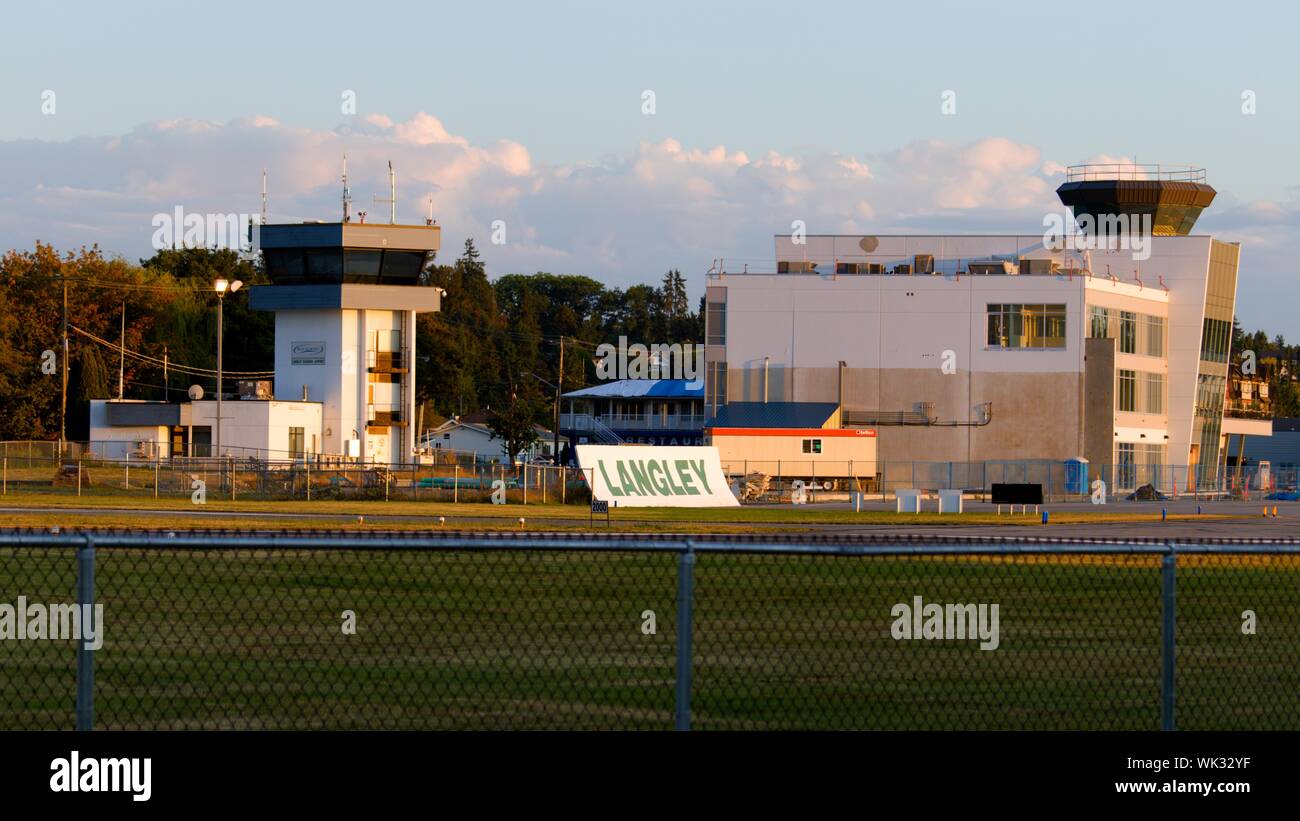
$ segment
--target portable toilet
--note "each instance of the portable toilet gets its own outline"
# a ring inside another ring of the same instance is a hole
[[[1065,472],[1065,490],[1067,494],[1074,494],[1083,495],[1089,493],[1088,460],[1082,457],[1070,458],[1064,462]]]

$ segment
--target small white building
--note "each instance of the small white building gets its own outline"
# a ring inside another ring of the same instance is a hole
[[[251,399],[230,399],[222,402],[222,454],[213,453],[213,433],[217,420],[217,402],[213,400],[173,403],[132,400],[92,400],[90,409],[91,453],[106,459],[163,459],[177,457],[231,456],[275,461],[301,458],[307,455],[321,453],[322,431],[322,402]]]
[[[506,460],[505,444],[500,438],[493,438],[491,430],[486,423],[486,414],[475,414],[471,416],[450,419],[424,435],[421,441],[422,449],[429,451],[450,451],[473,454],[475,461]],[[516,454],[516,462],[520,457],[530,462],[543,458],[553,458],[553,432],[541,426],[535,426],[538,439],[524,454]]]

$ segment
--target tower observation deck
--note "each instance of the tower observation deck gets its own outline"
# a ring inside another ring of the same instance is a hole
[[[1077,221],[1087,215],[1094,226],[1106,225],[1116,216],[1127,217],[1125,223],[1132,226],[1149,226],[1149,233],[1158,236],[1177,236],[1190,234],[1203,209],[1213,201],[1217,191],[1206,183],[1205,169],[1191,166],[1125,163],[1078,165],[1067,168],[1066,181],[1056,190],[1061,202],[1072,210]]]

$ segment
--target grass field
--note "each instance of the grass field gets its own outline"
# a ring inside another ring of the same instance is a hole
[[[326,499],[281,501],[220,499],[209,495],[204,505],[194,505],[188,496],[151,498],[123,493],[99,493],[78,497],[60,493],[25,492],[0,496],[0,507],[23,508],[23,514],[0,514],[0,526],[46,526],[227,527],[234,526],[283,527],[349,526],[349,522],[305,518],[294,521],[283,516],[402,517],[411,521],[385,520],[384,528],[425,529],[440,526],[438,519],[443,516],[451,527],[478,529],[517,528],[518,517],[525,517],[527,527],[551,529],[566,528],[555,520],[573,520],[570,528],[581,529],[589,514],[585,505],[459,503],[432,501]],[[987,512],[970,512],[956,516],[936,513],[904,514],[882,511],[854,511],[842,508],[821,508],[815,506],[749,507],[697,509],[677,508],[628,508],[611,510],[610,521],[622,530],[663,531],[666,525],[679,532],[729,532],[757,526],[810,527],[834,525],[884,525],[897,524],[933,526],[973,525],[1010,526],[1035,524],[1040,520],[1034,515],[1010,516]],[[1136,508],[1122,510],[1053,512],[1048,526],[1086,523],[1154,523],[1162,520],[1158,509]],[[145,524],[138,515],[124,514],[115,520],[58,510],[77,508],[111,510],[165,511]],[[1229,515],[1169,514],[1168,521],[1205,521],[1237,518]],[[230,514],[229,519],[166,516],[166,511]],[[276,518],[261,516],[240,520],[237,514],[276,514]]]
[[[105,605],[106,641],[97,658],[97,726],[123,728],[671,728],[676,645],[676,557],[667,554],[182,551],[99,550],[97,599]],[[1155,729],[1159,727],[1160,579],[1156,557],[1004,558],[814,557],[702,554],[696,570],[694,726],[703,729],[887,728],[1018,729],[1038,728]],[[1183,557],[1179,571],[1178,718],[1181,728],[1300,728],[1300,564],[1295,557]],[[0,641],[0,728],[72,727],[75,662],[71,643]],[[986,652],[970,641],[894,641],[890,608],[917,595],[930,602],[999,603],[1001,646]],[[66,549],[0,550],[0,590],[36,601],[71,601],[76,563]],[[1259,635],[1241,635],[1243,609],[1259,613]],[[357,634],[342,634],[342,611],[356,612]],[[657,616],[656,634],[642,632],[647,609]]]

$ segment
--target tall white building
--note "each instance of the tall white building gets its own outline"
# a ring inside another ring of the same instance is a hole
[[[418,313],[439,310],[441,293],[437,288],[418,285],[419,275],[439,247],[440,227],[345,223],[310,223],[298,225],[268,225],[261,228],[261,244],[270,284],[252,288],[251,308],[275,311],[275,390],[278,395],[322,402],[321,452],[361,458],[382,463],[411,462],[414,450],[415,318]]]
[[[1087,458],[1092,464],[1114,466],[1115,481],[1128,485],[1148,475],[1184,489],[1213,482],[1221,470],[1221,442],[1229,432],[1268,435],[1262,430],[1237,430],[1246,420],[1224,419],[1223,410],[1240,247],[1189,231],[1214,194],[1200,170],[1126,169],[1074,168],[1058,193],[1077,217],[1146,216],[1138,232],[963,236],[776,236],[772,271],[711,274],[706,297],[706,417],[730,401],[840,402],[843,425],[878,428],[880,460],[982,462],[1001,460]]]

